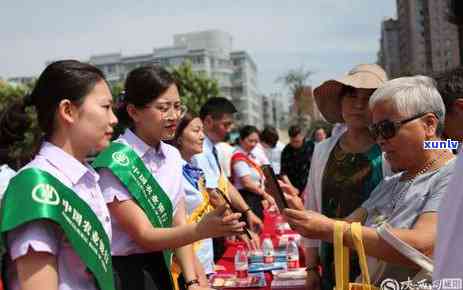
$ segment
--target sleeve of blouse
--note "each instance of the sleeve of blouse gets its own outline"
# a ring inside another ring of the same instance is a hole
[[[40,220],[27,223],[7,233],[8,252],[12,260],[14,260],[22,256],[26,255],[30,248],[37,252],[46,252],[56,256],[59,250],[59,243],[60,239],[59,234],[61,231],[55,223],[45,220]]]
[[[177,206],[181,200],[184,200],[186,203],[186,197],[185,186],[183,176],[183,174],[181,173],[179,177],[179,188],[178,192],[175,197],[174,204],[175,202],[174,209],[174,215],[176,211],[177,210]],[[181,172],[183,171],[179,171]]]
[[[100,176],[99,183],[102,193],[106,203],[111,203],[116,199],[119,201],[123,201],[132,199],[132,195],[128,191],[122,184],[117,177],[113,175],[111,171],[107,169],[102,169],[99,173]]]
[[[453,174],[453,170],[454,168],[452,164],[443,169],[443,173],[436,177],[436,181],[432,184],[429,190],[430,191],[424,206],[422,210],[420,214],[428,212],[438,212],[442,198],[447,191],[447,187],[450,181]]]
[[[247,163],[243,161],[239,161],[234,164],[233,169],[237,177],[242,177],[247,175],[251,175],[251,169]]]

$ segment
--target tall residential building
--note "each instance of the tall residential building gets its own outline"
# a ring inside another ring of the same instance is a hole
[[[264,126],[268,125],[272,126],[277,127],[276,110],[275,106],[275,102],[272,96],[273,95],[263,95],[262,98],[263,119]]]
[[[270,125],[281,129],[287,127],[288,122],[288,118],[290,107],[287,100],[283,96],[282,94],[278,93],[273,93],[262,96],[263,112],[263,119],[264,125]]]
[[[460,54],[458,36],[458,27],[448,22],[449,8],[447,1],[426,0],[427,7],[425,17],[428,17],[429,21],[429,25],[426,26],[427,31],[426,35],[427,37],[426,44],[429,46],[427,50],[428,55],[428,59],[431,59],[431,67],[433,72],[441,72],[457,66],[460,64]]]
[[[401,75],[420,74],[430,74],[452,68],[456,66],[460,63],[460,56],[458,42],[458,31],[456,26],[449,23],[447,19],[448,13],[448,5],[447,1],[426,0],[396,0],[399,30],[399,44]]]
[[[257,92],[257,66],[249,54],[244,51],[232,51],[233,37],[228,33],[216,30],[209,30],[173,35],[173,46],[154,48],[151,53],[127,56],[117,53],[91,56],[89,62],[97,66],[104,72],[111,83],[123,81],[131,70],[139,66],[157,64],[163,66],[177,66],[188,60],[192,63],[192,69],[199,72],[203,72],[209,77],[218,81],[221,95],[229,99],[236,105],[239,112],[238,119],[238,124],[252,124],[262,126],[262,103]]]
[[[232,84],[232,89],[231,93],[232,99],[238,110],[238,114],[237,118],[242,125],[253,125],[261,128],[264,124],[262,116],[263,111],[262,106],[262,97],[257,90],[257,66],[248,53],[244,51],[237,51],[230,54],[234,70],[231,80]]]
[[[394,78],[400,76],[401,72],[400,59],[399,24],[398,20],[390,19],[382,21],[381,30],[380,51],[378,57],[378,63],[383,67],[387,74],[390,78]]]

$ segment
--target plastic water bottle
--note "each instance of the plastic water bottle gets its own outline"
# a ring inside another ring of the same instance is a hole
[[[277,215],[279,216],[276,216],[275,220],[276,234],[279,236],[283,235],[285,231],[284,227],[285,225],[283,218],[281,215]]]
[[[242,245],[239,245],[236,252],[234,259],[236,276],[239,279],[246,279],[248,275],[248,259],[246,251]]]
[[[266,235],[263,240],[262,244],[263,258],[265,264],[269,264],[274,263],[275,257],[274,249],[272,240],[271,240],[270,236]]]
[[[288,241],[287,248],[287,269],[290,270],[294,269],[299,268],[299,252],[297,244],[294,239],[293,237],[290,237]]]

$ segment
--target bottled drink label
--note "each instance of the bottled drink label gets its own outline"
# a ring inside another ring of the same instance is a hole
[[[236,277],[239,279],[246,279],[248,276],[248,270],[246,269],[244,270],[236,270]]]
[[[241,247],[239,247],[235,255],[235,267],[236,277],[240,279],[247,278],[248,274],[248,259],[246,251]]]
[[[298,247],[294,239],[290,238],[288,242],[287,249],[287,267],[288,269],[292,269],[299,268],[299,252]]]
[[[262,251],[263,249],[263,254],[264,258],[263,259],[265,264],[273,263],[275,259],[274,254],[274,250],[272,240],[269,238],[265,238],[263,242]]]
[[[273,263],[274,263],[274,256],[272,255],[268,256],[264,256],[264,263],[268,264]]]
[[[288,269],[292,269],[299,268],[299,260],[297,256],[288,256],[287,259],[287,265]]]

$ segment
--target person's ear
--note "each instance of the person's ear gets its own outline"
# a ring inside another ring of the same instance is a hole
[[[64,120],[66,123],[71,124],[75,122],[77,118],[78,114],[78,111],[76,106],[68,99],[62,99],[58,105],[58,107],[57,112],[60,119]]]
[[[424,116],[423,116],[425,127],[425,134],[427,138],[427,139],[432,137],[436,136],[437,128],[439,120],[438,119],[434,114],[428,114]]]
[[[127,104],[126,109],[129,116],[133,121],[133,123],[138,123],[140,120],[140,113],[138,109],[132,104]]]
[[[211,127],[213,122],[212,115],[208,115],[204,118],[203,123],[204,128],[209,128]]]

